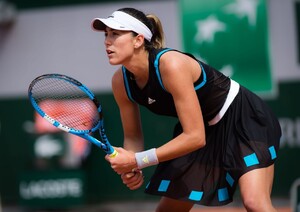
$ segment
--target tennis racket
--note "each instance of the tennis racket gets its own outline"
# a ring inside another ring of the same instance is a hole
[[[104,125],[102,107],[98,100],[96,99],[94,94],[84,85],[78,81],[70,77],[59,74],[45,74],[34,79],[31,83],[28,89],[28,96],[33,107],[41,117],[42,117],[54,126],[64,131],[81,137],[85,139],[99,147],[112,157],[117,156],[117,152],[110,144],[105,132]],[[90,135],[93,133],[99,130],[101,141]]]

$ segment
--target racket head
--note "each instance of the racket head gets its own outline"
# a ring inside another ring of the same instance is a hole
[[[65,75],[57,74],[45,74],[34,79],[31,83],[28,89],[28,96],[34,108],[39,114],[53,125],[67,132],[79,135],[88,134],[97,130],[103,125],[102,114],[102,108],[95,96],[85,85],[74,79]]]

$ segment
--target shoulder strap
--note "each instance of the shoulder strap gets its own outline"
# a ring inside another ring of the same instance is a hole
[[[122,68],[123,76],[125,88],[128,98],[133,102],[135,102],[135,101],[132,97],[130,90],[129,84],[126,72],[126,69],[123,65]]]
[[[154,64],[155,69],[157,77],[162,88],[166,91],[166,90],[163,84],[160,73],[159,66],[159,60],[162,55],[166,52],[174,49],[168,48],[166,49],[165,49],[158,53],[155,59]],[[206,78],[206,74],[204,68],[199,60],[199,63],[202,69],[203,79],[203,81],[199,83],[199,84],[195,86],[195,90],[197,90],[204,86],[207,80]],[[186,54],[192,56],[193,58],[197,60],[195,57],[189,54]]]
[[[166,91],[166,90],[163,84],[160,73],[159,66],[159,60],[162,55],[166,52],[172,50],[173,49],[169,48],[163,50],[157,54],[154,62],[154,65],[157,77],[162,88]]]
[[[201,62],[198,63],[200,64],[202,71],[203,79],[201,83],[199,83],[196,87],[195,85],[195,90],[197,90],[204,86],[206,83],[207,79],[205,70],[202,64],[201,63]]]

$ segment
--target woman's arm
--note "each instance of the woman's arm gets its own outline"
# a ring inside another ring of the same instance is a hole
[[[144,148],[144,143],[140,117],[139,108],[137,104],[132,102],[128,99],[124,84],[123,78],[123,74],[120,68],[114,75],[112,79],[112,88],[115,99],[119,107],[122,124],[124,136],[124,149],[134,152],[142,151]]]
[[[205,144],[205,132],[203,119],[200,104],[194,88],[194,83],[199,77],[201,73],[201,69],[199,63],[193,59],[181,53],[173,51],[170,51],[161,56],[160,63],[160,72],[164,86],[168,92],[172,95],[174,100],[176,109],[183,131],[181,134],[157,149],[156,152],[159,162],[161,162],[182,156],[203,147]]]
[[[144,145],[143,136],[141,126],[140,115],[138,105],[132,102],[128,99],[124,84],[122,71],[120,68],[114,75],[112,79],[112,87],[114,96],[117,103],[119,107],[120,113],[124,134],[124,148],[129,152],[125,152],[121,147],[116,149],[121,153],[117,156],[117,160],[121,161],[129,166],[132,165],[126,171],[122,171],[118,172],[121,176],[123,182],[129,189],[133,190],[137,189],[141,187],[144,181],[143,172],[138,170],[131,173],[132,167],[136,167],[136,163],[134,153],[135,152],[143,151]],[[112,168],[117,165],[111,164]],[[110,161],[109,156],[105,157]]]

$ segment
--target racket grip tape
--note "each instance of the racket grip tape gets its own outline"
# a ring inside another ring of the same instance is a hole
[[[113,158],[117,156],[118,154],[118,152],[114,149],[112,153],[108,155],[110,156],[109,157]]]

